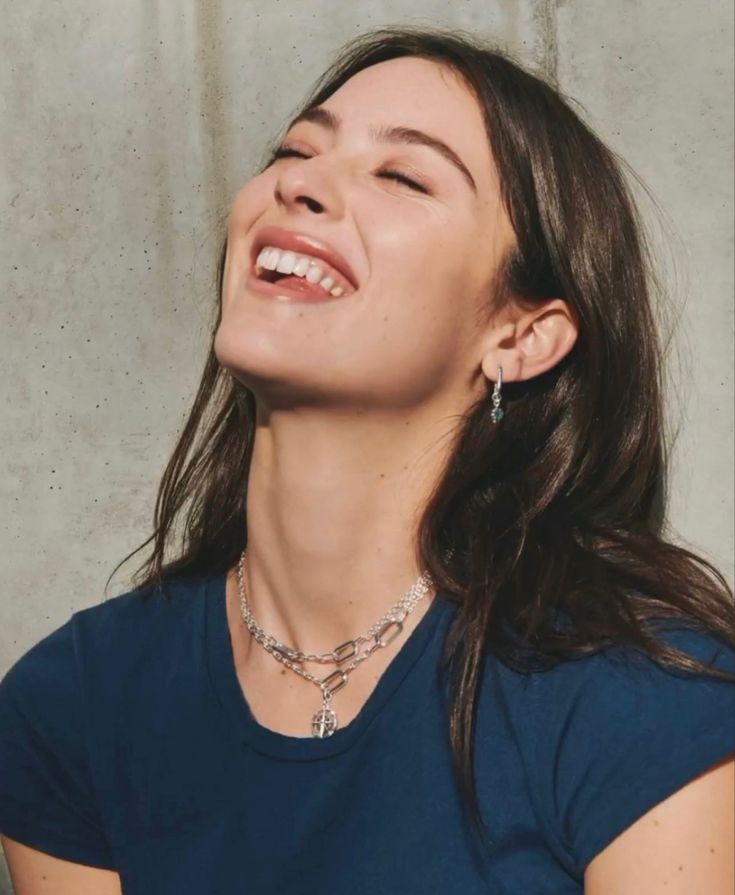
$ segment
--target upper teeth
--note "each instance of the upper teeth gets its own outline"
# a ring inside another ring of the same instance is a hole
[[[270,270],[276,270],[281,273],[290,274],[305,278],[309,283],[318,284],[335,297],[341,296],[347,287],[347,283],[341,282],[335,286],[337,274],[324,276],[324,271],[328,266],[320,260],[288,250],[283,250],[276,247],[266,246],[260,252],[256,260],[256,266]]]

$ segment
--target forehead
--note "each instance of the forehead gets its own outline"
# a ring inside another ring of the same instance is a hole
[[[393,125],[418,129],[439,137],[451,146],[470,170],[478,185],[497,186],[497,179],[481,109],[475,96],[454,70],[430,60],[413,57],[401,57],[382,62],[362,70],[354,75],[320,105],[340,115],[343,131],[357,135],[373,126]]]

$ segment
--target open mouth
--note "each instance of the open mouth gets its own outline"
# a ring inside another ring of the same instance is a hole
[[[274,226],[265,226],[258,231],[251,245],[251,276],[264,284],[274,285],[282,282],[284,289],[294,286],[301,280],[304,287],[317,285],[333,297],[348,296],[358,289],[356,277],[347,260],[336,250],[313,235],[305,234]],[[279,268],[288,272],[281,273]]]
[[[282,288],[301,293],[338,297],[351,294],[355,290],[343,273],[319,257],[313,257],[275,248],[263,248],[255,257],[252,264],[251,272],[255,279],[271,285],[282,282]]]

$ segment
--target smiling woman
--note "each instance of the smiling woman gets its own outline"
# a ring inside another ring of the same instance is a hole
[[[15,876],[75,865],[73,873],[115,871],[125,893],[249,893],[286,895],[462,892],[723,895],[733,887],[732,773],[735,660],[732,592],[714,566],[664,539],[662,496],[666,474],[660,362],[644,236],[618,161],[556,90],[505,54],[469,37],[441,30],[393,29],[364,35],[348,45],[315,87],[257,174],[234,196],[223,247],[210,352],[191,414],[160,485],[152,550],[130,592],[79,612],[20,659],[0,686],[0,823]],[[53,891],[31,882],[25,893]]]

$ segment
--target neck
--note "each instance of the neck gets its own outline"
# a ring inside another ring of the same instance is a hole
[[[259,625],[282,642],[306,652],[325,652],[365,631],[413,585],[424,571],[417,563],[415,538],[419,516],[453,446],[451,434],[457,417],[456,406],[416,410],[381,420],[371,415],[336,418],[333,412],[270,412],[265,420],[259,415],[247,488],[247,550],[243,578],[248,603]],[[435,595],[432,587],[409,617],[415,625]]]

